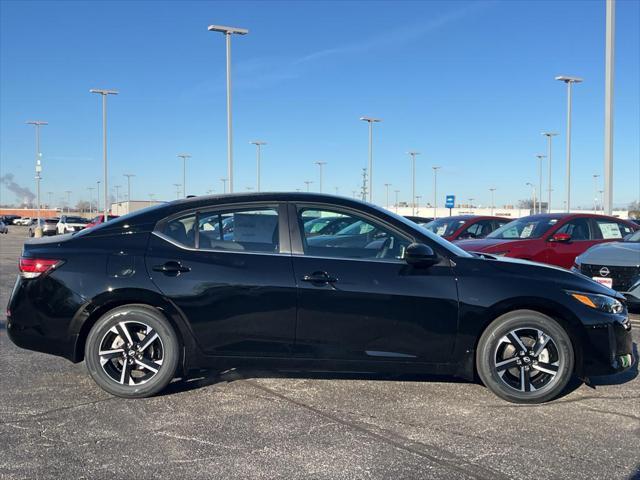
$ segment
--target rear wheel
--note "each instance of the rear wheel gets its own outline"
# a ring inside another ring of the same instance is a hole
[[[503,315],[490,324],[480,338],[476,355],[476,361],[478,373],[484,384],[498,396],[508,401],[518,403],[540,403],[553,399],[562,392],[571,378],[574,368],[574,352],[570,337],[561,325],[550,317],[531,310],[519,310]]]
[[[176,333],[168,321],[154,308],[143,305],[126,305],[112,310],[103,315],[92,328],[86,340],[85,359],[89,373],[99,386],[111,394],[126,398],[140,398],[154,395],[162,390],[173,378],[179,362],[179,343]]]

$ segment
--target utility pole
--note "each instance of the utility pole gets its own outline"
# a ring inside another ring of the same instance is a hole
[[[495,203],[494,200],[494,193],[496,189],[495,187],[494,187],[489,188],[489,189],[491,193],[491,216],[495,215],[494,214]]]
[[[417,195],[416,198],[416,214],[419,215],[420,207],[420,201],[422,197],[421,195]]]
[[[221,178],[220,181],[222,182],[223,186],[223,194],[226,194],[226,185],[227,179],[225,178]]]
[[[268,144],[265,141],[255,140],[248,143],[256,145],[256,169],[257,167],[256,176],[256,191],[259,192],[261,191],[261,146]]]
[[[310,185],[314,182],[312,181],[307,180],[303,182],[306,184],[306,191],[309,192],[310,190]]]
[[[89,192],[89,213],[92,214],[93,214],[93,209],[92,205],[93,197],[92,191],[94,190],[94,187],[87,187],[87,189]]]
[[[438,166],[434,166],[432,167],[434,174],[434,221],[437,217],[437,171],[442,167]]]
[[[119,185],[114,185],[115,192],[115,196],[116,204],[119,204],[119,189],[122,187]]]
[[[319,192],[323,194],[323,167],[328,162],[322,161],[316,161],[315,164],[319,166]]]
[[[395,196],[395,212],[398,213],[399,201],[398,197],[399,195],[400,190],[394,190]]]
[[[96,212],[97,214],[100,210],[100,185],[101,181],[99,180],[95,183],[97,183],[97,197],[96,204],[97,204],[96,208]]]
[[[546,156],[541,154],[537,154],[536,156],[539,162],[539,185],[538,192],[539,190],[538,201],[538,213],[542,214],[542,194],[543,190],[542,179],[543,175],[542,174],[543,169],[542,167],[543,159],[547,157]]]
[[[173,186],[176,187],[176,199],[179,199],[180,197],[180,190],[181,184],[175,183],[174,182]]]
[[[108,222],[108,211],[109,207],[108,190],[108,173],[107,150],[107,99],[108,95],[116,95],[120,92],[114,90],[100,89],[91,89],[90,93],[100,94],[102,98],[103,122],[103,157],[104,179],[104,222]]]
[[[387,183],[384,184],[386,191],[386,207],[388,211],[390,207],[389,200],[389,187],[393,184]]]
[[[559,134],[552,132],[542,132],[542,136],[543,135],[547,137],[547,147],[548,169],[548,203],[547,210],[549,214],[551,211],[551,201],[552,191],[553,191],[551,178],[552,172],[552,138]],[[539,195],[542,196],[542,190]]]
[[[363,116],[359,120],[368,122],[369,139],[368,148],[368,171],[369,175],[368,188],[368,202],[373,203],[373,162],[373,127],[372,129],[373,123],[381,122],[381,119]]]
[[[135,175],[133,174],[124,174],[124,175],[127,179],[127,201],[130,202],[131,202],[131,177],[135,177]]]
[[[597,207],[598,187],[598,180],[597,180],[600,175],[598,174],[593,174],[594,184],[594,213],[597,213],[598,209]]]
[[[42,228],[40,224],[41,212],[40,187],[41,175],[42,170],[41,159],[42,155],[40,149],[40,127],[43,126],[48,125],[48,122],[42,121],[29,121],[25,123],[35,126],[35,139],[36,145],[35,160],[35,178],[36,182],[37,212],[37,221],[34,236],[38,237],[42,237]]]
[[[604,141],[605,145],[604,160],[604,195],[603,212],[607,215],[611,215],[613,207],[613,140],[614,94],[615,26],[615,0],[606,0],[606,25],[605,70],[605,124]]]

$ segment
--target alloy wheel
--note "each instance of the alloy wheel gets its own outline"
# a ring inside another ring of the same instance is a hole
[[[518,328],[510,331],[498,341],[494,354],[494,368],[502,382],[512,389],[522,392],[544,391],[550,389],[555,382],[558,373],[561,367],[561,360],[558,347],[554,339],[546,332],[538,328]]]
[[[121,321],[109,329],[101,339],[98,353],[100,364],[105,373],[114,381],[122,385],[141,385],[149,381],[159,372],[162,367],[165,353],[162,340],[156,331],[151,327],[140,321]]]

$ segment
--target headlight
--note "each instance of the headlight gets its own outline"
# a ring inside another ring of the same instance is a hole
[[[605,312],[618,314],[623,312],[625,307],[623,303],[616,299],[605,295],[574,292],[568,292],[572,297],[581,303],[591,308]]]

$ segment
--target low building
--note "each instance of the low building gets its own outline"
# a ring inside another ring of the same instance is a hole
[[[161,204],[166,202],[157,201],[153,200],[134,200],[130,201],[124,201],[111,204],[111,214],[119,216],[124,215],[154,205]]]

